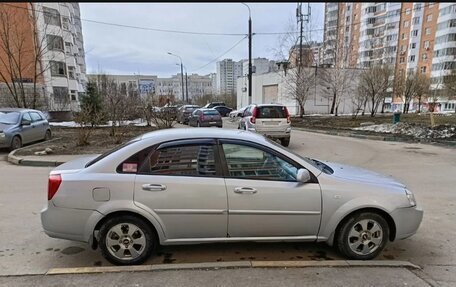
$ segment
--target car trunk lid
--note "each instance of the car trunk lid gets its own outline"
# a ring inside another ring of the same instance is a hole
[[[67,162],[58,166],[50,172],[51,175],[56,174],[60,174],[75,173],[81,170],[82,169],[84,169],[87,164],[88,163],[100,155],[92,155],[90,156],[86,156],[75,159]]]

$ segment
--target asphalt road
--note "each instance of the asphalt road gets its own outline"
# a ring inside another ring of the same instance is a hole
[[[435,280],[451,285],[456,283],[456,244],[453,239],[456,235],[455,213],[456,195],[456,156],[455,149],[446,148],[429,145],[374,141],[293,131],[290,148],[306,156],[364,167],[392,176],[404,183],[414,192],[418,202],[425,210],[423,222],[417,234],[406,240],[390,243],[378,259],[405,260],[421,266],[426,274]],[[50,268],[61,267],[104,266],[110,264],[100,256],[99,251],[91,251],[86,244],[49,238],[42,232],[39,213],[46,202],[47,175],[51,168],[13,166],[5,162],[0,150],[0,230],[2,230],[2,244],[0,248],[0,275],[43,273]],[[323,260],[340,259],[337,252],[323,244],[275,243],[246,243],[242,244],[219,244],[188,246],[161,247],[158,256],[151,258],[148,263],[174,263],[251,260]]]

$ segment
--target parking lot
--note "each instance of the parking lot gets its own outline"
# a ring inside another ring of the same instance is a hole
[[[456,270],[456,244],[452,239],[456,235],[454,220],[456,214],[455,207],[456,197],[454,185],[456,172],[456,154],[453,149],[427,145],[383,142],[317,134],[294,130],[292,134],[290,148],[306,156],[364,167],[392,176],[405,183],[415,194],[417,201],[425,210],[423,222],[417,234],[406,240],[390,243],[378,259],[405,260],[422,266],[427,274],[448,283],[456,282],[453,274]],[[0,247],[0,275],[43,273],[51,267],[105,266],[110,264],[102,258],[98,250],[93,252],[86,244],[49,238],[42,232],[39,212],[46,203],[47,174],[52,168],[32,167],[22,167],[9,164],[5,160],[6,151],[2,150],[0,154],[0,176],[1,188],[0,215],[2,219],[0,228],[3,232],[2,247]],[[147,263],[162,263],[258,260],[328,260],[340,258],[338,254],[324,244],[280,243],[235,243],[205,245],[161,247],[157,256],[150,259]],[[229,123],[224,126],[231,129],[236,126]]]

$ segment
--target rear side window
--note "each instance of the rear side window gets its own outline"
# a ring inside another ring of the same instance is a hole
[[[257,107],[258,111],[257,114],[257,118],[287,118],[287,114],[284,106],[265,106],[261,107]]]
[[[156,175],[192,176],[217,176],[215,158],[215,146],[211,144],[205,145],[196,144],[196,145],[172,146],[157,150],[148,158],[148,162],[144,164],[141,173]]]
[[[140,140],[140,137],[139,137],[120,145],[102,154],[86,164],[86,168],[94,164],[102,159],[119,150],[127,146]]]

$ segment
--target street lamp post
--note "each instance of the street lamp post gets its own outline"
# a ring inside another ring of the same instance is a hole
[[[188,79],[186,66],[184,64],[185,74],[185,92],[186,102],[189,103],[188,90]],[[178,65],[179,67],[179,64],[175,64]]]
[[[249,36],[248,34],[249,41],[249,45],[248,43],[249,49],[249,55],[248,74],[248,104],[250,105],[252,101],[252,27],[251,12],[250,8],[247,4],[243,3],[240,4],[242,4],[248,8],[249,12],[249,18],[248,22]]]
[[[167,53],[170,55],[175,56],[179,58],[180,59],[181,73],[181,78],[182,94],[182,100],[185,100],[184,95],[184,84],[183,71],[183,67],[182,58],[178,55],[174,54],[170,52]]]

